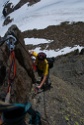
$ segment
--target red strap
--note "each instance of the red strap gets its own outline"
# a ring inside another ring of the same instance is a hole
[[[15,54],[13,50],[11,53],[11,58],[13,62],[14,60],[14,66],[13,64],[14,70],[14,77],[16,74],[16,65],[15,58]]]
[[[12,83],[16,75],[16,68],[15,55],[14,51],[11,51],[10,55],[11,59],[11,62],[9,72],[9,84],[11,81]],[[11,77],[11,72],[13,75]],[[12,70],[13,70],[13,71],[12,72]]]
[[[37,69],[36,65],[33,63],[33,70],[36,71]]]
[[[12,85],[8,84],[7,93],[11,91],[11,86]]]

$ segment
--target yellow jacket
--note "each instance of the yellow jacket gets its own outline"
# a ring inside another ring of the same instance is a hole
[[[38,60],[37,56],[39,55],[35,52],[32,52],[32,56],[36,57],[36,62],[35,62],[38,67],[38,69],[42,71],[43,73],[43,75],[48,75],[49,69],[49,65],[47,60],[46,59],[43,61],[42,62]]]

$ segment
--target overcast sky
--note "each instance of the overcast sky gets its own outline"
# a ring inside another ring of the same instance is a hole
[[[84,0],[42,0],[36,4],[32,5],[33,6],[28,6],[28,3],[24,5],[19,9],[10,14],[10,17],[14,19],[13,22],[6,26],[3,26],[3,22],[5,18],[4,18],[2,14],[3,6],[4,4],[7,0],[0,0],[0,30],[1,28],[0,35],[3,37],[6,32],[8,29],[12,24],[16,24],[21,31],[24,31],[30,29],[43,29],[50,25],[57,25],[61,23],[61,22],[68,21],[71,23],[72,22],[84,21]],[[68,53],[69,52],[73,51],[73,50],[78,48],[80,51],[83,47],[78,46],[80,45],[76,45],[72,48],[68,47],[64,48],[61,50],[59,50],[59,48],[56,50],[49,50],[48,52],[47,48],[48,44],[47,44],[46,48],[42,51],[46,52],[47,55],[51,57],[52,56],[54,55],[55,57],[59,55]],[[49,43],[53,41],[51,40],[42,39],[28,38],[24,38],[25,44],[30,44],[37,45],[41,43],[44,44],[44,43]],[[13,3],[14,7],[20,0],[9,0],[9,1]],[[37,52],[39,52],[41,48],[40,49],[39,47],[34,50]]]

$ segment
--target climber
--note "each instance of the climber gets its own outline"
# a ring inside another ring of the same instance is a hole
[[[34,52],[35,51],[30,51],[30,55],[35,57],[36,58],[35,63],[38,74],[41,78],[40,84],[36,87],[39,89],[41,89],[43,86],[48,85],[50,86],[51,84],[49,76],[49,66],[48,62],[46,58],[46,54],[42,52],[38,53]]]

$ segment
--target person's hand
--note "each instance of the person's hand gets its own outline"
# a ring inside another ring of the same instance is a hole
[[[29,51],[29,52],[31,56],[34,51],[30,51],[32,50]]]
[[[39,89],[42,87],[40,85],[36,87]]]

